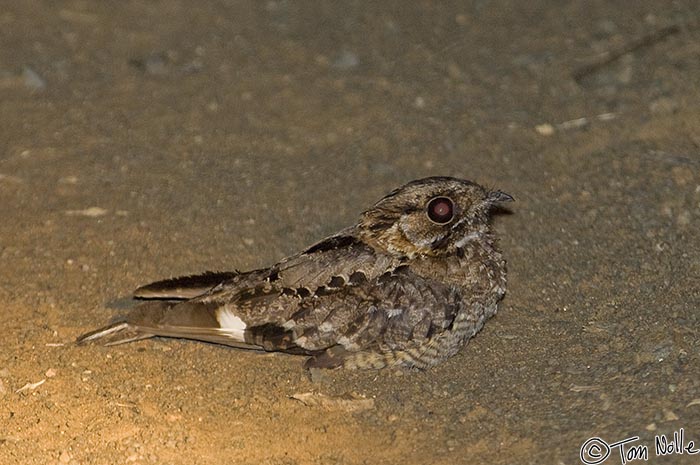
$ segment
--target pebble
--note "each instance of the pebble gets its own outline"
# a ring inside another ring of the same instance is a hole
[[[539,134],[545,136],[550,136],[554,134],[555,130],[555,129],[552,124],[547,123],[546,123],[535,126],[535,131]]]
[[[171,58],[167,52],[156,52],[147,56],[130,60],[129,64],[142,71],[146,74],[160,76],[168,74],[171,62]]]
[[[357,54],[351,51],[344,50],[333,60],[332,67],[341,70],[347,70],[355,68],[360,64],[360,60]]]
[[[59,178],[58,182],[59,184],[63,184],[74,185],[78,183],[78,177],[76,176],[70,175],[72,176],[67,176]]]
[[[679,419],[678,415],[677,415],[672,411],[668,409],[663,409],[664,422],[665,421],[675,421]]]
[[[71,216],[99,217],[105,215],[108,211],[100,207],[91,207],[81,210],[69,210],[65,211],[65,214]]]
[[[35,71],[28,67],[24,67],[22,73],[22,78],[25,86],[32,90],[44,90],[46,87],[46,81]]]

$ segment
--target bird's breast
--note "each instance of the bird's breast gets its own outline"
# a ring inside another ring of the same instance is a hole
[[[458,253],[437,257],[424,257],[412,261],[410,267],[413,272],[425,279],[435,281],[458,288],[467,295],[476,293],[480,294],[503,293],[505,288],[505,265],[500,253],[489,244],[469,243]]]

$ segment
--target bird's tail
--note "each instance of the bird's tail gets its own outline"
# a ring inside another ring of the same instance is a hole
[[[218,304],[194,301],[149,301],[136,306],[129,314],[111,324],[80,336],[76,342],[80,344],[95,342],[110,346],[145,339],[156,336],[191,339],[221,344],[239,348],[262,350],[278,350],[285,349],[294,350],[295,346],[288,330],[274,325],[263,325],[247,329],[245,323],[237,316]]]
[[[99,341],[107,346],[117,345],[149,338],[155,335],[143,332],[126,321],[118,321],[109,325],[87,333],[80,336],[75,342],[79,345]]]
[[[104,327],[89,332],[80,336],[75,342],[80,345],[88,343],[97,342],[109,346],[131,342],[149,338],[157,335],[156,332],[150,330],[160,321],[173,304],[166,301],[153,301],[143,303],[134,308],[128,315],[119,319]]]

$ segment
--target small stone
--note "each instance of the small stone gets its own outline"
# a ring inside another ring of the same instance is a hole
[[[49,368],[45,373],[45,375],[47,378],[51,378],[56,376],[57,372],[52,368]]]
[[[598,31],[606,36],[612,35],[618,31],[617,25],[610,19],[606,18],[597,22],[595,25]]]
[[[554,134],[555,130],[554,126],[548,123],[546,123],[535,126],[535,131],[539,134],[545,136],[550,136]]]
[[[71,459],[72,458],[70,453],[66,451],[64,451],[60,454],[59,459],[59,461],[62,463],[69,463]]]
[[[653,422],[649,424],[644,428],[648,431],[656,431],[657,427],[656,423]]]
[[[136,68],[147,74],[154,75],[165,75],[169,72],[172,62],[172,57],[166,52],[157,52],[144,57],[130,60],[129,63]]]
[[[674,352],[673,345],[671,341],[665,341],[653,349],[652,353],[654,358],[657,362],[661,362],[665,360]]]
[[[691,221],[691,215],[689,211],[685,210],[681,212],[680,212],[677,217],[677,222],[678,226],[686,226],[690,225]]]
[[[25,86],[32,90],[42,90],[46,88],[46,81],[36,72],[28,67],[24,67],[22,74],[23,81]]]
[[[65,211],[65,214],[71,216],[99,217],[104,216],[108,211],[100,207],[90,207],[82,210],[69,210]]]
[[[679,419],[679,417],[672,411],[668,409],[663,409],[664,419],[664,421],[675,421]]]
[[[348,70],[354,68],[358,66],[360,62],[358,55],[352,51],[344,50],[333,60],[332,66],[337,69],[344,70]]]
[[[63,184],[74,185],[78,183],[78,177],[76,176],[65,176],[67,177],[63,177],[59,178],[58,182],[59,184]]]

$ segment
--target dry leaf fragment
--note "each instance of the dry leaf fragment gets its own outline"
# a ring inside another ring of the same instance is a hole
[[[45,383],[46,379],[43,379],[39,381],[34,383],[28,383],[23,386],[15,391],[15,393],[19,393],[30,390],[33,390]]]

